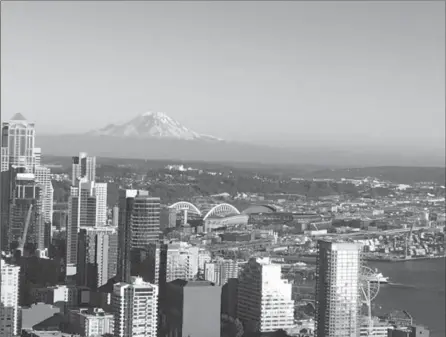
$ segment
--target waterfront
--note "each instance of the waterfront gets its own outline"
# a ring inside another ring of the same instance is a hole
[[[418,260],[395,263],[383,262],[368,262],[368,265],[373,268],[378,268],[379,271],[390,278],[390,284],[382,285],[375,303],[381,307],[378,314],[385,313],[398,309],[402,310],[406,310],[413,316],[416,323],[426,325],[431,331],[431,337],[446,337],[445,324],[445,258],[440,259]]]

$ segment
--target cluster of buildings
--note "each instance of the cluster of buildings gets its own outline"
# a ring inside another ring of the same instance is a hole
[[[274,225],[286,223],[305,224],[300,231],[332,227],[332,219],[316,213],[278,212],[272,205],[254,206],[241,213],[231,204],[213,205],[204,211],[187,202],[179,202],[167,209],[167,229],[161,227],[162,209],[160,198],[140,189],[120,189],[118,203],[111,211],[112,221],[108,221],[107,198],[107,183],[98,181],[96,174],[96,159],[83,152],[72,158],[71,183],[68,201],[68,220],[65,229],[55,239],[52,228],[53,194],[50,169],[41,165],[41,152],[34,144],[35,133],[34,124],[27,121],[19,114],[10,121],[2,123],[1,222],[1,282],[0,337],[23,337],[70,336],[94,337],[103,336],[126,337],[240,337],[255,333],[270,333],[282,330],[292,336],[346,337],[373,336],[377,337],[400,336],[393,325],[372,324],[370,316],[365,321],[361,313],[363,284],[362,277],[363,244],[333,239],[317,241],[316,258],[315,317],[309,327],[304,328],[296,318],[292,282],[285,278],[281,265],[268,256],[254,255],[242,260],[220,254],[226,247],[218,246],[224,243],[279,241]],[[168,238],[164,234],[178,229],[177,213],[181,213],[181,235],[178,239]],[[428,336],[428,331],[413,326],[408,336]],[[225,232],[228,227],[233,228],[245,225],[244,231]],[[194,213],[202,218],[191,230]],[[264,230],[256,227],[259,223],[264,225]],[[191,240],[193,230],[195,239]]]

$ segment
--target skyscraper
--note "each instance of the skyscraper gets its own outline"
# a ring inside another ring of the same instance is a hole
[[[107,223],[107,183],[103,183],[95,182],[94,185],[94,190],[96,198],[96,206],[97,204],[96,213],[96,226],[105,226]]]
[[[67,247],[66,252],[67,276],[75,275],[78,255],[78,233],[81,227],[96,227],[97,203],[94,187],[94,183],[85,179],[78,179],[78,187],[71,187],[68,205],[69,209],[69,214],[67,228]]]
[[[108,280],[116,275],[117,263],[117,245],[118,241],[116,228],[104,227],[94,227],[90,228],[86,227],[79,231],[79,241],[77,273],[78,285],[85,286],[96,289],[107,283]]]
[[[148,249],[150,244],[159,242],[160,232],[160,199],[156,197],[150,197],[148,191],[138,190],[121,190],[119,198],[119,213],[118,236],[119,241],[118,250],[118,279],[123,282],[129,282],[132,271],[141,259],[141,251]]]
[[[12,195],[10,197],[9,219],[8,224],[9,226],[7,235],[9,244],[19,244],[24,237],[25,243],[29,243],[33,244],[35,249],[43,250],[45,233],[43,207],[43,190],[36,180],[34,174],[30,173],[16,173],[12,175],[13,183]],[[16,172],[20,172],[20,168],[10,167]],[[28,227],[26,224],[29,218]],[[25,228],[27,231],[25,234]]]
[[[53,201],[54,189],[51,182],[51,173],[49,168],[41,166],[35,165],[35,176],[38,183],[42,185],[43,197],[43,213],[45,222],[52,222],[53,205]]]
[[[142,278],[136,277],[132,277],[129,283],[116,283],[114,287],[111,299],[114,317],[114,337],[157,337],[158,295],[158,287],[149,283],[144,282]]]
[[[84,152],[80,152],[79,155],[72,158],[72,185],[77,187],[77,182],[79,178],[84,178],[89,181],[95,181],[96,173],[96,157],[90,157]]]
[[[361,259],[361,245],[358,243],[321,241],[318,241],[318,250],[316,272],[316,295],[315,299],[316,309],[315,319],[316,337],[360,337],[360,281]]]
[[[269,258],[251,258],[239,275],[238,299],[237,316],[244,325],[245,331],[254,332],[269,332],[276,331],[280,329],[291,329],[294,325],[294,302],[292,299],[292,285],[281,277],[281,266],[277,264],[272,264]]]
[[[12,337],[20,334],[19,307],[18,308],[19,298],[19,277],[20,267],[8,264],[1,258],[1,294],[0,317],[0,336],[5,337]]]
[[[1,171],[5,171],[9,169],[10,165],[21,166],[25,167],[28,172],[32,173],[35,165],[34,149],[35,141],[35,124],[26,120],[22,114],[17,113],[8,121],[2,122],[1,168]]]

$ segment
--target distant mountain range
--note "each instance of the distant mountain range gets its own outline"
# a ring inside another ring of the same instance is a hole
[[[222,162],[250,162],[282,164],[306,164],[316,165],[328,168],[378,166],[435,166],[444,167],[444,153],[429,153],[427,148],[422,154],[416,154],[410,149],[404,153],[385,149],[378,151],[364,149],[358,150],[339,148],[333,145],[329,147],[315,146],[310,142],[302,142],[291,145],[287,144],[287,148],[239,142],[226,141],[219,138],[198,133],[188,128],[162,112],[148,112],[137,116],[122,124],[110,124],[100,129],[90,131],[80,134],[52,135],[43,135],[37,132],[36,145],[41,147],[43,153],[57,156],[70,155],[83,151],[101,157],[128,158]]]
[[[137,116],[129,121],[122,124],[110,124],[101,129],[89,131],[86,135],[99,136],[108,136],[126,138],[136,138],[140,139],[155,138],[186,140],[220,141],[221,139],[212,136],[200,134],[189,129],[164,113],[160,112],[147,112]]]

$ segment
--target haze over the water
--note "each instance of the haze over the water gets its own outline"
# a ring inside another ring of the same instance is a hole
[[[1,99],[2,120],[19,112],[38,123],[38,133],[61,132],[82,132],[114,122],[122,122],[146,111],[162,111],[195,131],[227,139],[287,146],[314,144],[328,146],[348,144],[348,148],[364,146],[377,151],[385,147],[408,153],[430,149],[444,149],[445,137],[445,3],[441,1],[349,2],[154,2],[39,2],[2,2],[1,59]]]

